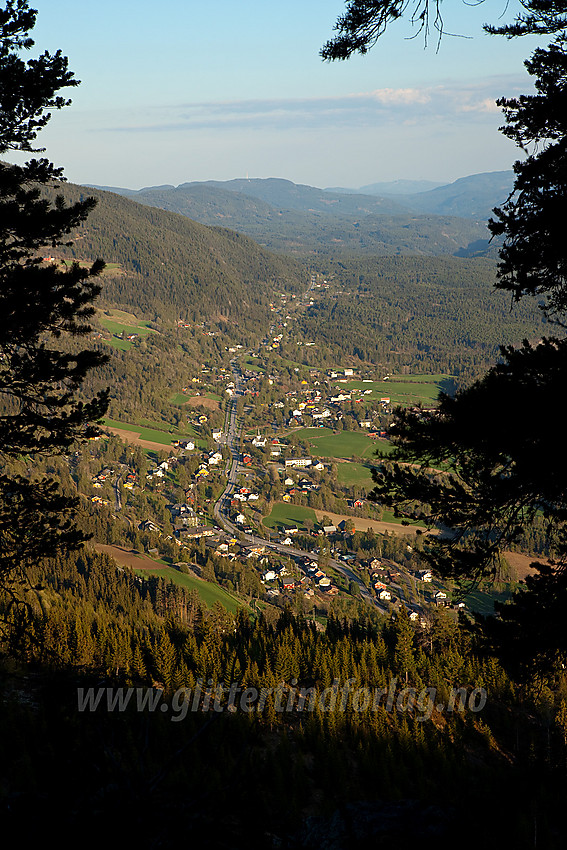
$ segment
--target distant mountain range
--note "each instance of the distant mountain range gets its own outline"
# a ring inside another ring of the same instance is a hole
[[[470,176],[442,186],[420,181],[397,181],[366,186],[366,191],[390,188],[389,195],[321,189],[281,179],[238,179],[227,181],[188,182],[178,186],[166,185],[133,190],[115,187],[94,187],[122,195],[143,204],[178,213],[202,224],[222,226],[249,236],[265,248],[299,255],[314,254],[416,254],[471,256],[495,251],[494,246],[489,246],[486,222],[493,207],[505,201],[513,185],[513,172],[495,172]],[[424,185],[435,186],[424,191]]]
[[[425,192],[446,185],[445,183],[425,180],[414,180],[401,179],[393,181],[373,183],[356,189],[349,189],[341,187],[329,188],[327,191],[355,194],[359,193],[372,195],[397,196]]]

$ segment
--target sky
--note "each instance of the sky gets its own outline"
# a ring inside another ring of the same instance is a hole
[[[421,179],[449,182],[469,174],[510,169],[519,152],[498,130],[504,121],[495,99],[532,90],[523,62],[537,44],[532,37],[510,40],[483,34],[482,23],[511,19],[517,0],[488,0],[476,5],[458,0],[446,0],[442,6],[446,32],[439,45],[433,31],[427,46],[406,21],[396,22],[371,52],[344,62],[324,63],[318,54],[344,7],[342,0],[217,0],[210,4],[188,0],[100,0],[89,4],[70,0],[31,0],[39,12],[30,57],[44,50],[62,50],[81,85],[69,91],[73,104],[54,114],[38,140],[71,182],[132,188],[215,179],[278,177],[318,187],[358,187],[379,181]]]

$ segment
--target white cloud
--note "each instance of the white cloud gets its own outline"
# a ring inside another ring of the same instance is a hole
[[[208,101],[149,107],[135,119],[124,122],[112,122],[102,129],[109,131],[140,132],[187,132],[203,130],[214,130],[222,132],[246,129],[253,131],[276,130],[283,132],[300,129],[316,129],[327,131],[344,127],[378,127],[393,123],[421,120],[450,120],[459,116],[459,120],[493,120],[500,111],[495,102],[503,93],[510,96],[525,88],[525,80],[494,78],[487,78],[471,84],[453,83],[426,87],[387,88],[332,96],[301,98],[248,99],[224,101]]]

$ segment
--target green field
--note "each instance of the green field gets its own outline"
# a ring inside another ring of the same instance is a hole
[[[402,517],[395,516],[393,510],[384,507],[382,514],[382,521],[395,524],[402,525],[406,522],[409,522],[409,526],[413,527],[424,528],[428,527],[421,521],[410,521],[406,520]]]
[[[173,567],[162,567],[164,568],[148,569],[137,569],[133,570],[139,575],[144,576],[152,575],[168,579],[179,585],[188,589],[189,591],[196,590],[204,603],[210,608],[218,601],[228,610],[234,614],[239,608],[247,606],[239,601],[222,588],[178,571]]]
[[[337,384],[337,389],[347,390],[358,389],[362,391],[371,390],[370,394],[363,396],[366,400],[376,401],[383,397],[389,397],[392,406],[409,406],[421,403],[427,406],[436,402],[439,392],[450,377],[445,375],[392,376],[388,381],[376,382],[365,382],[358,380]]]
[[[348,463],[340,463],[337,467],[337,478],[339,483],[349,486],[354,484],[372,487],[373,483],[370,469],[362,464],[353,462]]]
[[[306,519],[311,519],[315,525],[317,522],[316,513],[310,508],[305,507],[284,502],[278,502],[274,506],[269,516],[263,519],[263,525],[269,528],[275,528],[279,526],[294,527],[305,529],[304,523]]]
[[[101,325],[112,334],[126,334],[137,333],[141,338],[156,332],[148,326],[150,322],[139,320],[131,314],[121,311],[116,310],[114,311],[109,311],[110,315],[104,315],[98,314],[98,320]],[[120,339],[114,336],[109,340],[105,340],[106,343],[119,350],[126,351],[132,347],[133,342],[126,339]]]
[[[463,600],[470,611],[484,615],[494,615],[494,604],[496,601],[501,602],[505,602],[509,600],[512,594],[511,590],[498,591],[493,589],[487,592],[479,589],[467,595]]]
[[[250,371],[263,372],[265,371],[265,367],[259,364],[258,359],[249,357],[242,360],[242,365],[244,369]]]
[[[191,396],[178,392],[173,394],[170,398],[171,404],[178,406],[183,404],[187,402]]]
[[[377,449],[390,451],[391,447],[388,442],[381,440],[376,440],[359,431],[343,431],[335,433],[326,428],[303,428],[294,432],[298,438],[308,441],[313,456],[341,458],[350,458],[355,456],[365,458],[373,458]]]
[[[143,425],[135,425],[107,418],[102,419],[104,425],[113,428],[139,433],[141,439],[152,442],[161,443],[165,446],[171,446],[172,442],[188,435],[172,430],[169,432],[154,427],[150,427]]]

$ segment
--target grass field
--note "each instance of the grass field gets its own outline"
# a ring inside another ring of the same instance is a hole
[[[116,420],[105,418],[102,423],[110,428],[114,428],[139,434],[141,439],[150,442],[162,444],[170,447],[173,441],[188,436],[194,436],[194,432],[191,429],[182,433],[173,429],[167,431],[161,428],[151,427],[148,425],[137,425],[123,422]]]
[[[403,525],[405,521],[403,517],[395,517],[393,510],[384,507],[382,514],[382,521],[399,525]],[[418,521],[410,521],[408,525],[404,527],[411,528],[427,528],[424,522]]]
[[[372,486],[373,483],[371,475],[371,470],[367,467],[359,463],[352,462],[348,463],[340,463],[337,467],[337,478],[339,483],[349,486],[354,484],[366,486]]]
[[[364,397],[368,400],[378,400],[383,397],[389,397],[391,405],[411,406],[421,403],[427,406],[436,402],[439,392],[451,376],[439,375],[393,376],[388,381],[378,382],[366,382],[354,380],[338,384],[337,388],[344,390],[358,389],[362,391],[371,390],[370,394]]]
[[[118,564],[131,568],[137,574],[144,577],[151,576],[157,576],[173,582],[191,591],[196,590],[200,597],[207,606],[211,607],[218,601],[226,608],[234,613],[238,607],[248,607],[229,593],[216,585],[186,574],[179,571],[161,559],[150,558],[148,555],[125,549],[120,546],[94,543],[94,548],[114,558]]]
[[[191,396],[184,394],[180,392],[176,392],[170,398],[171,404],[178,406],[186,403],[191,397]]]
[[[212,392],[208,392],[201,396],[188,395],[180,392],[176,392],[170,398],[170,403],[177,406],[180,406],[196,399],[211,400],[218,402],[222,401],[221,396]]]
[[[311,519],[315,525],[318,521],[315,512],[310,508],[283,502],[277,502],[274,506],[270,515],[263,520],[263,525],[270,528],[275,528],[279,526],[294,527],[305,529],[304,523],[306,519]]]
[[[234,613],[241,607],[247,607],[244,603],[240,602],[226,591],[217,586],[183,573],[172,567],[162,567],[156,566],[156,570],[148,569],[135,569],[136,573],[143,576],[154,575],[174,582],[190,591],[196,590],[203,602],[210,608],[218,601],[228,610]]]
[[[154,421],[147,419],[141,419],[139,425],[145,428],[154,429],[160,431],[166,431],[174,436],[174,438],[180,438],[189,436],[196,437],[197,433],[193,427],[188,423],[183,423],[183,428],[175,428],[161,421]]]
[[[130,334],[135,333],[142,337],[155,332],[154,330],[148,327],[149,322],[137,319],[133,314],[118,310],[109,310],[104,313],[98,312],[97,317],[100,324],[112,334]],[[126,339],[119,339],[113,335],[112,340],[106,340],[106,342],[116,349],[126,351],[131,348],[132,342]]]
[[[492,590],[489,592],[478,590],[467,595],[463,600],[468,608],[472,611],[484,615],[490,615],[494,614],[494,604],[496,601],[501,602],[507,601],[512,595],[512,591],[500,591]]]
[[[258,359],[249,357],[242,360],[242,366],[245,370],[259,372],[265,372],[265,367],[259,364]]]
[[[314,456],[341,458],[350,458],[354,456],[372,459],[377,449],[387,451],[391,450],[390,444],[382,440],[374,440],[362,432],[344,431],[333,433],[330,429],[310,428],[304,428],[294,432],[298,438],[307,440]]]

